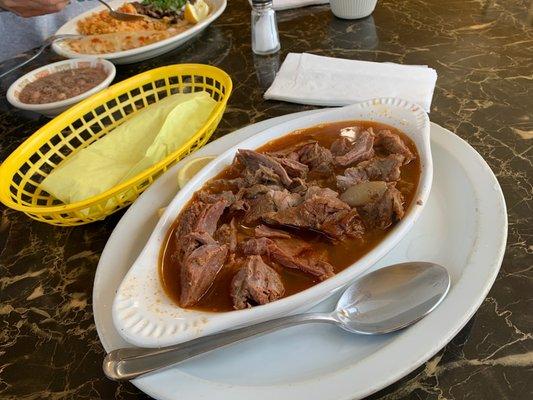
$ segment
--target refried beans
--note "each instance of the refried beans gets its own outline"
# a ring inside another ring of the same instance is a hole
[[[108,74],[102,68],[96,67],[82,67],[53,73],[47,76],[40,78],[35,81],[30,83],[23,88],[19,96],[20,101],[27,104],[45,104],[65,100],[82,94],[95,87],[107,78]]]

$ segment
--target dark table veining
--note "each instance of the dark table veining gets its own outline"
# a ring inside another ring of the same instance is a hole
[[[533,114],[533,31],[531,27],[533,4],[523,0],[413,0],[409,1],[381,0],[372,16],[358,21],[347,21],[334,18],[327,5],[277,13],[283,51],[274,57],[254,57],[250,47],[249,8],[245,0],[230,0],[225,13],[194,41],[168,54],[137,64],[118,66],[116,82],[154,67],[176,63],[204,63],[218,66],[230,74],[234,82],[234,92],[214,139],[253,122],[313,107],[263,100],[262,96],[287,52],[309,52],[321,55],[363,60],[428,65],[436,69],[439,75],[430,118],[469,142],[487,161],[496,174],[505,194],[509,216],[509,235],[506,253],[500,273],[486,300],[467,326],[441,351],[423,366],[393,385],[373,395],[370,399],[504,399],[523,400],[533,398],[533,188],[532,184]],[[108,238],[123,212],[119,212],[101,222],[74,228],[55,227],[36,222],[21,214],[0,205],[0,399],[144,399],[149,398],[129,383],[117,384],[106,379],[100,369],[104,351],[98,339],[92,314],[92,286],[97,263]],[[48,121],[44,118],[11,108],[4,97],[8,85],[17,74],[0,83],[0,161],[6,158],[22,141]],[[25,70],[60,58],[49,52]]]

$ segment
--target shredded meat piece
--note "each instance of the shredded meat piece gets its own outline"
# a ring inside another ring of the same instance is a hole
[[[213,192],[220,192],[230,188],[234,193],[242,188],[247,186],[247,183],[243,177],[236,177],[238,178],[226,179],[218,179],[210,181],[206,184],[206,188]]]
[[[181,266],[180,275],[181,290],[180,299],[180,307],[189,307],[197,303],[205,294],[210,288],[223,265],[227,255],[228,249],[226,245],[210,244],[206,244],[197,248],[185,258]]]
[[[374,135],[371,130],[359,132],[353,140],[348,140],[349,144],[348,146],[346,137],[337,140],[343,142],[338,145],[335,141],[332,145],[332,150],[335,150],[337,154],[334,160],[337,165],[345,167],[362,161],[371,159],[374,155],[373,145],[374,143]]]
[[[238,233],[235,219],[233,217],[230,223],[221,225],[217,230],[214,235],[214,237],[219,243],[227,245],[230,252],[235,252],[237,245],[238,236],[237,233]]]
[[[274,301],[283,296],[285,290],[282,282],[277,272],[265,263],[259,255],[252,255],[247,258],[243,266],[239,270],[232,280],[230,292],[233,302],[234,309],[242,309],[264,304]]]
[[[205,245],[217,245],[217,242],[212,237],[217,227],[218,222],[228,203],[223,193],[217,197],[217,195],[213,195],[213,203],[206,203],[200,200],[192,202],[182,213],[179,218],[179,222],[175,231],[174,238],[178,244],[176,252],[171,256],[181,264],[196,250]]]
[[[276,262],[284,267],[299,270],[317,277],[321,280],[326,279],[334,275],[334,268],[326,261],[314,256],[314,252],[310,245],[294,238],[287,240],[279,240],[275,241],[269,238],[264,237],[262,238],[252,238],[243,243],[242,250],[246,255],[263,255],[270,258],[272,261]]]
[[[254,228],[254,234],[256,237],[279,238],[291,238],[290,234],[284,231],[272,228],[267,226],[268,225],[261,224]]]
[[[390,226],[393,222],[401,220],[405,214],[403,206],[404,200],[400,191],[396,189],[395,184],[389,184],[388,188],[380,198],[361,207],[360,208],[360,212],[366,226],[373,228],[385,229]]]
[[[290,268],[297,269],[317,277],[321,280],[324,280],[334,275],[335,275],[332,265],[316,256],[317,255],[310,246],[306,245],[299,248],[289,241],[277,241],[277,248],[273,248],[270,253],[273,260],[285,267]]]
[[[241,199],[244,198],[248,199],[255,198],[259,195],[261,195],[273,190],[283,190],[283,188],[279,186],[273,185],[256,184],[245,188],[241,188],[237,194],[237,199]]]
[[[293,178],[293,183],[289,189],[291,192],[301,194],[299,195],[304,195],[307,190],[308,186],[305,180],[304,180],[300,178]]]
[[[277,174],[270,168],[260,165],[257,169],[253,170],[246,169],[243,174],[246,185],[250,186],[258,184],[272,185],[283,186],[281,177]]]
[[[384,158],[377,157],[370,160],[361,162],[355,167],[349,168],[345,170],[344,175],[340,175],[336,177],[337,181],[337,185],[340,189],[345,190],[349,187],[362,182],[379,180],[388,182],[399,181],[401,173],[400,168],[404,160],[403,156],[395,154],[392,154]]]
[[[225,199],[221,198],[214,203],[205,205],[198,216],[194,225],[193,226],[193,230],[199,232],[206,232],[211,235],[213,235],[217,227],[218,222],[228,204]]]
[[[360,237],[364,231],[362,223],[356,210],[351,208],[341,200],[335,197],[315,195],[306,200],[301,204],[281,211],[269,213],[264,215],[263,219],[266,223],[274,225],[281,225],[304,229],[309,229],[323,234],[331,238],[342,240],[345,236],[352,237]]]
[[[389,130],[381,130],[376,134],[375,146],[379,149],[387,154],[394,154],[399,155],[403,157],[403,163],[407,164],[414,159],[414,155],[403,141],[398,135],[393,133]]]
[[[288,175],[293,178],[305,178],[309,170],[308,166],[296,160],[286,157],[274,157],[276,161],[278,161],[287,172]]]
[[[310,143],[303,146],[298,150],[299,158],[300,162],[307,165],[310,169],[322,174],[328,174],[332,172],[333,157],[329,149],[327,149],[314,142],[315,143]]]
[[[306,140],[304,141],[288,147],[282,150],[277,151],[268,153],[270,156],[288,158],[292,160],[298,161],[300,156],[299,157],[298,151],[304,146],[308,144],[316,143],[316,140],[310,139],[311,140]]]
[[[205,191],[201,191],[197,193],[199,200],[205,203],[211,204],[215,203],[220,200],[224,200],[226,202],[226,206],[230,205],[234,202],[236,198],[234,194],[230,191],[224,191],[220,193],[212,193]]]
[[[325,188],[318,186],[309,186],[304,198],[306,199],[306,200],[311,198],[314,196],[318,196],[331,197],[335,198],[339,196],[339,194],[335,191],[329,188]]]
[[[340,138],[335,140],[332,144],[330,148],[331,153],[334,157],[341,156],[347,153],[350,149],[352,145],[353,141],[354,140],[347,137],[341,136]]]
[[[246,210],[243,218],[243,222],[247,225],[251,225],[254,224],[261,219],[263,215],[267,214],[276,210],[275,204],[270,196],[265,194],[253,199],[248,200],[244,203],[247,205],[243,208]]]
[[[174,254],[175,259],[181,263],[189,255],[195,250],[199,247],[206,244],[218,244],[208,233],[202,232],[192,232],[178,239],[180,245],[177,250],[176,254]]]
[[[253,238],[246,241],[240,244],[241,251],[247,255],[268,255],[269,251],[269,245],[274,242],[271,239],[264,237],[260,238]]]
[[[242,211],[246,212],[249,211],[249,206],[248,202],[244,199],[239,199],[234,202],[231,207],[231,211]]]
[[[285,209],[293,206],[301,202],[301,196],[296,193],[291,193],[285,189],[281,190],[270,190],[263,194],[253,199],[247,200],[245,209],[247,210],[244,217],[244,222],[247,224],[251,224],[255,223],[268,213]]]
[[[267,193],[272,199],[274,203],[276,210],[282,210],[296,205],[300,203],[302,199],[300,195],[296,193],[291,193],[286,190],[278,191],[274,190]]]
[[[178,240],[188,234],[193,230],[193,226],[195,225],[198,218],[201,213],[205,203],[199,202],[191,202],[181,213],[175,231],[175,238]]]
[[[250,150],[240,149],[237,153],[237,158],[249,171],[262,171],[263,174],[269,174],[271,172],[279,177],[280,182],[285,186],[289,186],[292,181],[285,170],[280,163],[270,156]]]

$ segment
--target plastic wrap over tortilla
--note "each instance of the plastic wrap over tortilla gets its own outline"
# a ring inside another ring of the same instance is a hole
[[[54,170],[41,183],[41,188],[65,203],[71,203],[84,200],[102,193],[135,176],[160,161],[186,143],[206,122],[217,104],[206,91],[197,93],[177,94],[168,97],[143,109],[112,131],[86,148],[81,150]]]

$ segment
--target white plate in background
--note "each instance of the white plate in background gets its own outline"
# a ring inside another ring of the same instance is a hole
[[[63,42],[56,42],[52,45],[52,49],[59,55],[69,58],[92,57],[97,57],[106,59],[116,64],[128,64],[146,60],[168,52],[182,45],[199,34],[220,16],[226,7],[226,0],[205,0],[211,9],[209,16],[204,20],[192,26],[185,31],[166,39],[141,47],[113,53],[93,54],[87,55],[74,52]],[[70,20],[57,30],[56,35],[63,34],[79,34],[77,27],[77,22],[82,19],[86,18],[92,14],[107,9],[102,4],[93,9],[89,10]],[[140,0],[113,0],[107,2],[115,9],[126,3]]]
[[[186,399],[270,400],[274,399],[321,400],[359,399],[387,386],[420,366],[453,338],[475,313],[495,280],[503,257],[507,234],[506,208],[500,186],[489,167],[477,152],[459,137],[435,124],[431,125],[432,150],[434,162],[434,183],[428,202],[417,223],[398,245],[373,268],[408,260],[422,260],[440,263],[449,269],[452,279],[452,287],[447,297],[435,311],[417,324],[401,332],[382,336],[361,336],[347,333],[337,328],[318,324],[296,327],[274,333],[208,354],[169,369],[136,379],[132,383],[155,399]],[[100,259],[94,282],[93,309],[97,332],[106,351],[130,345],[121,338],[112,322],[111,308],[117,288],[142,249],[158,220],[157,210],[167,205],[177,191],[177,173],[184,160],[173,167],[153,183],[126,212],[110,237]],[[314,112],[310,111],[276,118],[246,127],[206,145],[191,157],[217,155],[254,134],[274,125]],[[331,298],[316,306],[314,311],[330,310],[337,298]]]

